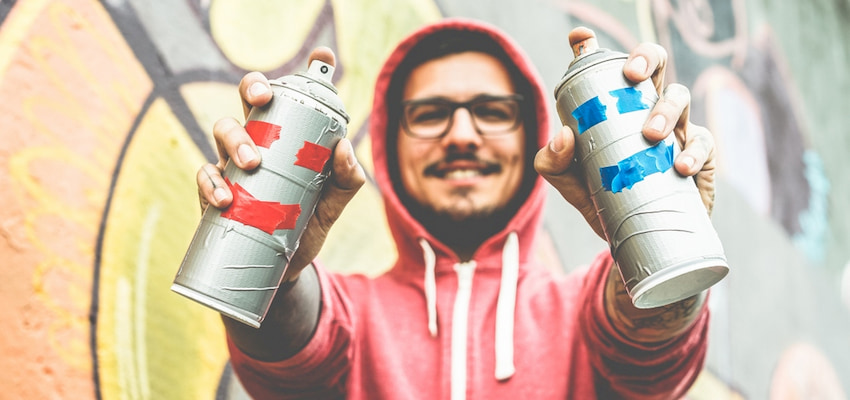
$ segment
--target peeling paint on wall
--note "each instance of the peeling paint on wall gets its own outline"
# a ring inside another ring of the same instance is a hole
[[[200,217],[194,180],[198,166],[217,157],[210,137],[214,120],[227,115],[244,120],[235,87],[243,74],[256,69],[273,78],[304,69],[309,51],[320,44],[333,48],[339,60],[335,81],[351,119],[348,131],[358,157],[371,172],[366,126],[374,77],[389,49],[408,32],[443,15],[481,18],[504,28],[524,45],[550,84],[558,82],[569,61],[568,46],[555,36],[579,24],[594,28],[604,46],[623,51],[647,39],[663,44],[671,57],[667,80],[686,84],[692,91],[691,119],[714,132],[718,149],[718,203],[714,217],[732,268],[728,284],[713,293],[713,330],[709,361],[688,399],[781,398],[783,394],[848,393],[850,362],[845,339],[850,332],[850,229],[847,207],[850,181],[842,179],[850,143],[844,133],[842,94],[850,90],[847,8],[826,0],[794,4],[830,34],[831,57],[821,58],[823,44],[801,46],[815,25],[788,24],[770,1],[575,0],[537,1],[498,0],[486,6],[471,0],[319,0],[246,4],[230,0],[141,1],[34,0],[0,2],[0,126],[5,127],[0,144],[0,184],[7,196],[0,214],[0,255],[6,262],[0,270],[0,371],[0,386],[10,398],[202,398],[245,399],[229,367],[219,315],[169,292],[171,282]],[[359,259],[386,266],[394,257],[376,187],[367,184],[335,226],[321,257],[328,266],[345,265],[348,271],[376,274],[382,271],[357,269]],[[547,208],[547,238],[560,238],[573,219],[557,202]],[[550,242],[540,256],[578,264],[579,242]],[[810,361],[821,375],[792,388],[784,376]],[[800,56],[816,61],[824,84],[816,84],[800,67]],[[362,224],[361,215],[378,216],[377,225]],[[370,237],[354,245],[343,238]],[[288,21],[272,25],[261,20]]]

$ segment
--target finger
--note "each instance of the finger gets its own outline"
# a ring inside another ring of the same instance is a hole
[[[348,199],[365,183],[365,173],[362,167],[357,160],[352,144],[348,139],[341,139],[334,150],[333,169],[331,182],[331,188],[332,194],[342,193],[346,194],[345,198]]]
[[[683,149],[677,157],[674,163],[674,167],[678,173],[687,176],[693,176],[703,203],[708,213],[712,213],[715,197],[716,149],[713,134],[704,127],[689,123],[682,129],[687,132],[677,136],[686,137]],[[677,131],[681,128],[676,127]]]
[[[258,107],[266,104],[272,99],[272,92],[267,78],[262,73],[254,71],[246,74],[239,83],[239,91],[242,102],[244,116],[247,117],[252,107],[256,106]]]
[[[713,171],[714,167],[714,150],[715,148],[713,136],[706,128],[692,124],[688,126],[687,139],[682,150],[675,160],[674,166],[679,173],[686,176],[693,176],[707,168]]]
[[[538,173],[552,185],[562,196],[565,200],[576,208],[600,237],[605,237],[585,182],[578,168],[574,167],[575,139],[569,127],[564,126],[553,138],[548,145],[538,151],[534,160],[534,166]]]
[[[319,46],[312,51],[308,59],[308,65],[314,60],[318,60],[335,67],[336,62],[334,53],[330,48],[323,46]]]
[[[246,74],[239,83],[239,91],[242,100],[243,114],[246,118],[253,107],[257,107],[265,105],[272,99],[273,95],[268,78],[259,72],[255,71]],[[332,50],[327,47],[321,46],[314,49],[308,58],[308,64],[314,60],[319,60],[335,67],[335,56]]]
[[[695,181],[699,191],[701,199],[709,215],[712,213],[715,200],[715,171],[713,159],[710,161],[705,163],[700,171],[695,175]]]
[[[642,43],[631,52],[628,57],[623,70],[625,77],[632,82],[641,82],[649,78],[651,78],[657,92],[661,93],[664,83],[664,79],[668,57],[667,52],[662,46],[652,43]]]
[[[561,130],[556,133],[548,145],[538,151],[534,161],[534,167],[541,175],[550,176],[555,179],[570,167],[574,158],[575,140],[570,128],[564,125]]]
[[[671,84],[664,91],[650,113],[642,129],[644,135],[649,141],[656,142],[662,140],[668,136],[677,127],[677,133],[683,135],[678,138],[680,144],[684,143],[687,124],[689,119],[690,93],[688,89],[684,86],[679,84]]]
[[[323,232],[327,232],[340,215],[347,204],[365,182],[365,173],[356,158],[351,143],[343,138],[336,147],[333,162],[333,170],[330,181],[324,186],[322,195],[313,218],[316,223],[316,227]]]
[[[202,210],[205,210],[209,204],[219,208],[227,207],[232,201],[232,194],[226,184],[219,168],[212,164],[206,164],[199,169],[196,178],[200,202]]]
[[[334,152],[332,172],[328,182],[324,185],[321,197],[309,222],[302,236],[300,246],[290,261],[291,271],[287,271],[285,279],[290,280],[295,278],[297,274],[315,258],[333,224],[337,221],[343,210],[364,183],[366,179],[364,170],[357,160],[350,142],[346,139],[342,139],[337,145]]]
[[[575,58],[576,57],[598,50],[599,46],[594,31],[585,27],[577,27],[569,32],[568,39]]]
[[[261,160],[260,154],[255,144],[245,129],[239,122],[232,118],[224,118],[219,120],[214,124],[213,131],[213,135],[215,139],[219,155],[219,168],[223,168],[229,158],[241,169],[250,170],[257,167]]]
[[[693,176],[704,206],[710,215],[712,211],[715,199],[716,149],[713,135],[709,130],[701,126],[689,124],[685,147],[675,161],[675,167],[678,172],[687,176]]]

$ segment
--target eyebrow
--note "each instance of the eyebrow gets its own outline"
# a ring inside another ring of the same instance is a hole
[[[474,96],[470,99],[465,101],[457,101],[445,96],[435,96],[403,100],[401,104],[438,102],[443,103],[450,103],[457,104],[468,103],[477,101],[496,100],[501,100],[515,97],[519,95],[513,93],[505,94],[494,94],[482,93]]]

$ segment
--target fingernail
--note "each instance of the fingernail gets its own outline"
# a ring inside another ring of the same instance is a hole
[[[347,150],[347,160],[346,160],[349,167],[353,167],[357,162],[352,144],[350,142],[346,141],[348,149]]]
[[[254,82],[249,88],[249,94],[254,97],[257,97],[263,95],[268,91],[268,87],[263,84],[264,83],[258,82]]]
[[[681,161],[687,166],[688,170],[691,170],[695,164],[695,160],[693,157],[689,156],[681,156]]]
[[[238,147],[238,154],[240,161],[244,164],[253,161],[257,156],[253,149],[247,144],[243,144]]]
[[[219,204],[223,201],[227,199],[227,195],[226,191],[222,188],[216,188],[213,193],[213,195],[217,203]]]
[[[631,60],[628,65],[627,68],[633,72],[644,76],[647,72],[648,63],[646,59],[642,56],[638,56]]]
[[[659,133],[663,133],[665,128],[666,123],[666,119],[661,115],[657,115],[651,119],[647,126],[650,129],[658,132]]]
[[[564,142],[564,140],[561,133],[559,131],[550,142],[549,146],[551,151],[557,153],[561,152],[564,148],[565,147]]]

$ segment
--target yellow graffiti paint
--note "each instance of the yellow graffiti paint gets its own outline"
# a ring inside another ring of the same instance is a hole
[[[180,92],[201,129],[206,135],[211,148],[215,149],[215,143],[212,134],[214,124],[219,118],[232,117],[244,124],[244,118],[241,101],[238,94],[238,85],[214,82],[196,82],[184,84],[180,88]]]
[[[114,190],[104,238],[101,265],[97,340],[103,399],[214,398],[216,386],[227,358],[222,324],[217,313],[185,299],[170,291],[171,284],[200,217],[194,179],[196,169],[204,162],[203,157],[165,102],[160,98],[152,104],[128,146]]]
[[[324,0],[258,1],[247,3],[237,0],[218,0],[211,3],[210,11],[210,30],[215,41],[226,56],[237,65],[247,70],[270,70],[293,58],[300,49],[307,36],[312,25],[308,21],[315,21],[325,2]]]
[[[4,329],[12,338],[0,341],[4,354],[14,356],[0,363],[4,378],[0,383],[7,391],[4,395],[17,398],[58,398],[93,395],[90,309],[95,247],[102,214],[109,188],[110,177],[122,140],[151,85],[131,51],[105,38],[115,38],[117,31],[105,11],[95,2],[69,1],[19,1],[5,20],[0,33],[0,89],[4,103],[2,122],[5,132],[0,151],[3,156],[0,171],[4,185],[10,189],[4,212],[14,215],[2,228],[14,246],[0,248],[0,255],[14,267],[0,278],[11,283],[3,292],[4,320],[14,322]],[[118,69],[107,73],[100,73],[104,64]]]
[[[102,3],[86,0],[31,1],[18,3],[0,28],[0,89],[8,108],[0,120],[13,134],[0,143],[1,155],[7,155],[0,167],[0,183],[8,183],[11,196],[0,232],[3,256],[21,264],[14,279],[15,291],[2,298],[21,297],[5,315],[8,320],[21,315],[29,336],[0,342],[2,350],[15,349],[14,360],[0,362],[4,370],[17,363],[26,367],[0,379],[0,387],[21,387],[9,395],[25,398],[93,398],[92,355],[96,356],[99,389],[102,399],[213,398],[227,356],[219,314],[170,292],[170,285],[200,216],[194,179],[196,169],[206,160],[163,99],[156,99],[148,110],[140,109],[154,85],[114,25]],[[254,13],[231,1],[240,10],[226,13],[227,0],[218,0],[210,10],[210,24],[219,45],[234,64],[250,69],[275,69],[309,52],[305,43],[317,19],[325,18],[318,40],[336,43],[338,56],[346,69],[338,85],[352,119],[349,132],[361,132],[369,113],[373,81],[386,54],[398,40],[422,24],[440,18],[432,1],[331,1],[333,19],[320,17],[324,1],[297,2],[284,7],[294,22],[284,27],[287,40],[280,40],[281,26],[265,41],[246,47],[236,33],[217,29],[252,28],[252,35],[264,36],[257,19],[274,17],[282,10],[280,2],[259,3]],[[383,215],[377,189],[366,187],[339,220],[321,257],[330,266],[351,266],[347,272],[377,273],[394,258],[388,231],[365,227],[358,214]],[[241,120],[241,107],[234,85],[211,82],[185,83],[178,89],[205,133],[210,134],[215,119],[229,115]],[[355,151],[370,171],[369,139],[361,139]],[[91,312],[95,312],[96,330],[92,336]],[[130,131],[137,116],[141,122],[136,131]],[[102,237],[101,253],[96,255],[99,233]],[[350,237],[368,238],[359,243],[351,242]],[[128,132],[133,135],[122,154]],[[371,254],[384,254],[386,259],[375,259]]]

